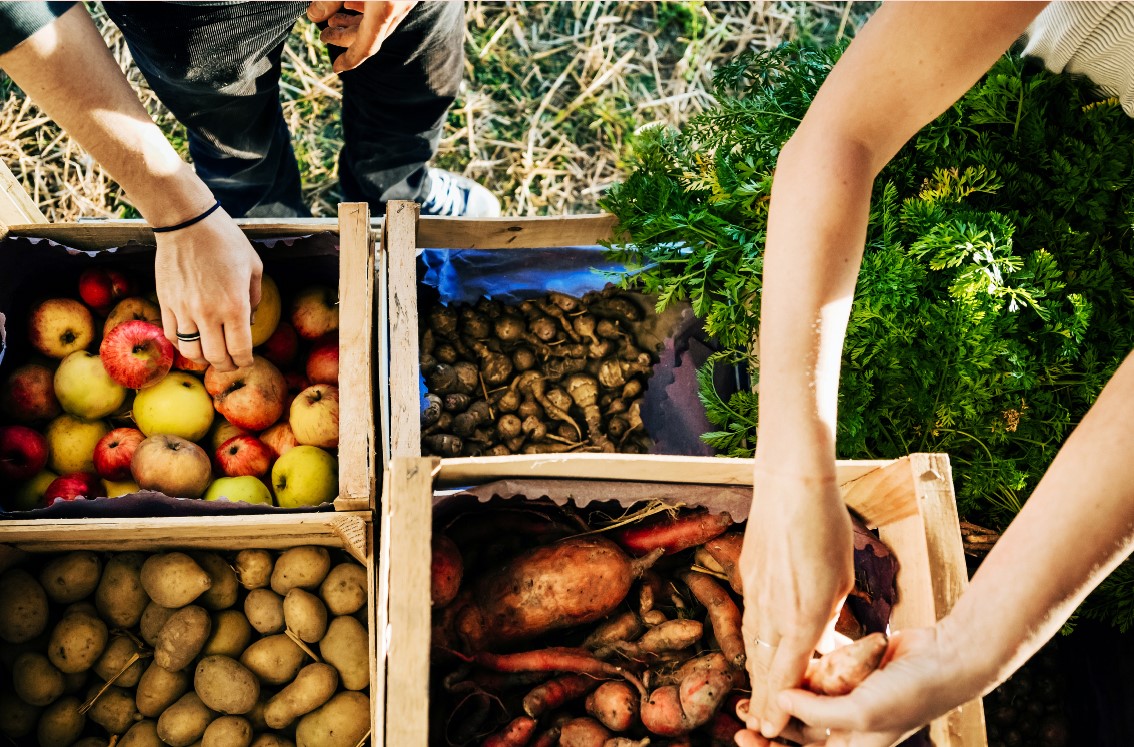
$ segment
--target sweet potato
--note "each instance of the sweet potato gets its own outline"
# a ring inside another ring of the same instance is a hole
[[[525,716],[520,716],[515,719],[499,732],[488,737],[483,743],[483,747],[526,747],[533,737],[537,724],[535,719]]]
[[[805,687],[818,694],[836,696],[848,694],[879,666],[888,646],[888,639],[883,633],[874,633],[850,644],[834,650],[811,662],[805,677]]]
[[[457,595],[463,575],[463,561],[458,547],[450,538],[443,534],[438,534],[433,537],[432,545],[431,588],[432,606],[436,608],[448,605]]]
[[[602,747],[611,736],[610,732],[595,720],[587,717],[574,719],[564,724],[561,730],[559,745],[563,747]]]
[[[682,680],[680,684],[661,687],[649,694],[642,692],[640,711],[642,723],[650,732],[659,736],[676,737],[686,734],[708,722],[715,713],[732,687],[732,675],[729,671],[709,670],[694,673]]]
[[[693,571],[685,573],[681,576],[699,602],[706,607],[714,635],[728,663],[733,667],[742,668],[746,660],[745,646],[741,630],[741,612],[727,591],[710,576]]]
[[[663,549],[666,554],[672,554],[703,544],[725,532],[734,522],[726,511],[716,515],[704,511],[673,517],[668,516],[658,521],[631,525],[612,533],[613,538],[631,554],[641,556],[659,548]]]
[[[625,681],[610,681],[602,684],[588,696],[585,705],[587,712],[610,730],[616,732],[624,732],[636,723],[639,709],[639,694]]]
[[[638,740],[625,737],[613,737],[602,744],[602,747],[648,747],[652,743],[648,737]]]
[[[586,674],[598,677],[623,677],[628,675],[621,667],[600,660],[584,649],[555,647],[536,651],[508,654],[494,654],[487,652],[480,652],[468,657],[458,655],[459,658],[486,668],[502,672],[533,672],[538,671]]]
[[[701,639],[703,632],[703,625],[699,621],[688,619],[677,619],[660,623],[649,630],[638,639],[633,646],[633,650],[640,653],[657,654],[673,651],[679,651],[689,647]]]
[[[643,575],[639,590],[639,613],[643,618],[650,612],[654,610],[658,600],[663,599],[665,585],[660,576],[655,571],[646,571]]]
[[[511,644],[555,630],[593,622],[610,614],[625,598],[632,582],[660,556],[659,552],[637,559],[628,558],[612,541],[596,536],[581,536],[534,548],[520,555],[498,570],[478,579],[468,604],[456,616],[455,622],[458,635],[469,651],[485,651],[500,643]]]
[[[734,745],[736,733],[743,729],[744,725],[736,718],[730,714],[727,708],[717,712],[710,721],[706,729],[714,743]]]
[[[613,616],[594,630],[583,642],[584,647],[593,650],[605,647],[617,642],[632,640],[636,638],[642,633],[643,627],[637,615],[632,611],[627,611],[620,614]]]
[[[526,695],[523,701],[523,708],[526,714],[533,718],[538,718],[544,714],[562,707],[565,703],[583,696],[599,685],[599,681],[592,676],[581,674],[566,674],[548,681],[539,685]]]
[[[728,532],[704,543],[704,549],[716,562],[727,577],[731,588],[738,594],[742,594],[742,580],[739,570],[739,559],[743,543],[743,532]]]

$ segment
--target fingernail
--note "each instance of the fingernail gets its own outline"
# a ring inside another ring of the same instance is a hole
[[[776,736],[774,725],[768,719],[761,722],[761,734],[766,738],[771,738]]]

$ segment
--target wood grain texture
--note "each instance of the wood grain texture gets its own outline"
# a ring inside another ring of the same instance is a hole
[[[421,248],[488,249],[545,248],[595,245],[613,239],[616,229],[616,218],[610,214],[592,214],[588,215],[531,217],[522,218],[511,217],[476,219],[422,216],[420,220],[417,246]]]
[[[4,163],[0,162],[0,234],[5,233],[8,227],[21,224],[48,224],[48,220],[32,199],[23,186]]]
[[[383,242],[380,239],[377,243],[376,260],[376,292],[377,307],[375,324],[377,341],[376,363],[377,375],[377,402],[375,406],[378,414],[379,443],[381,451],[380,469],[384,471],[388,469],[391,457],[390,450],[390,440],[387,436],[391,433],[390,402],[390,340],[389,309],[389,268],[388,255]]]
[[[9,226],[9,234],[13,236],[44,238],[79,249],[96,249],[123,246],[129,243],[154,245],[154,235],[149,225],[144,220],[94,220],[78,222],[62,222],[43,225],[26,220]],[[339,223],[336,218],[282,219],[251,219],[243,218],[234,220],[249,239],[265,239],[286,236],[298,236],[321,232],[338,232]]]
[[[419,205],[411,202],[393,201],[388,203],[383,236],[383,244],[388,263],[390,360],[389,364],[390,412],[389,442],[391,458],[420,456],[419,359],[416,255]]]

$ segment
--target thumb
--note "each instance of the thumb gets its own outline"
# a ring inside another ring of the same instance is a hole
[[[777,699],[778,706],[786,713],[809,725],[837,729],[853,730],[857,724],[862,707],[854,702],[850,696],[832,697],[820,696],[805,690],[794,689],[781,692]]]
[[[307,16],[309,20],[315,23],[319,23],[326,20],[343,6],[343,2],[316,1],[310,3],[307,10]]]

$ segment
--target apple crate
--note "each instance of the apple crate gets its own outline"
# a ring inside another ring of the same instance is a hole
[[[333,507],[340,511],[374,510],[377,481],[376,446],[372,359],[375,304],[375,251],[368,206],[363,203],[340,204],[338,219],[297,219],[293,220],[243,219],[236,222],[251,240],[263,242],[258,246],[269,276],[276,270],[296,285],[314,281],[338,285],[340,313],[339,348],[340,434],[338,452],[338,494]],[[48,271],[58,266],[68,277],[89,265],[125,265],[152,274],[154,237],[146,223],[136,220],[108,220],[49,224],[8,171],[0,170],[0,263],[40,264]],[[10,279],[0,282],[4,297],[14,299],[8,310],[9,346],[22,335],[23,320],[15,315],[20,299],[32,298],[31,279],[21,283],[5,273]],[[16,363],[10,349],[6,367],[0,358],[0,375],[6,376]],[[194,512],[188,504],[180,504],[173,512]],[[44,285],[60,282],[59,278],[44,277]],[[44,244],[44,240],[69,248]],[[51,251],[50,265],[44,255]]]
[[[424,747],[432,743],[428,735],[431,632],[430,566],[433,511],[450,493],[436,492],[503,481],[497,494],[540,496],[538,485],[558,484],[558,498],[596,489],[592,481],[602,481],[603,496],[635,496],[618,502],[658,499],[680,500],[681,489],[753,485],[751,460],[646,455],[572,454],[451,459],[395,458],[384,488],[381,512],[378,625],[386,634],[379,637],[380,680],[376,691],[385,697],[385,744],[401,747]],[[886,543],[898,561],[897,599],[890,618],[891,629],[930,626],[948,612],[968,583],[948,456],[941,454],[912,454],[894,461],[839,461],[838,477],[844,501]],[[982,747],[987,744],[982,703],[978,698],[930,724],[930,738],[937,747]],[[718,511],[722,507],[707,500],[704,505]],[[462,505],[465,510],[476,510],[472,502]],[[534,492],[523,493],[526,480]]]
[[[358,654],[367,658],[371,680],[366,692],[370,700],[370,734],[356,746],[384,744],[371,735],[384,733],[382,699],[374,694],[381,692],[382,681],[378,674],[376,638],[377,624],[376,570],[373,515],[372,511],[341,511],[284,515],[182,517],[163,519],[140,518],[4,522],[0,530],[0,572],[17,565],[30,566],[33,576],[39,556],[82,550],[98,552],[204,550],[231,553],[244,549],[264,549],[280,551],[295,547],[312,545],[343,551],[366,568],[368,593],[366,611],[369,646]]]

